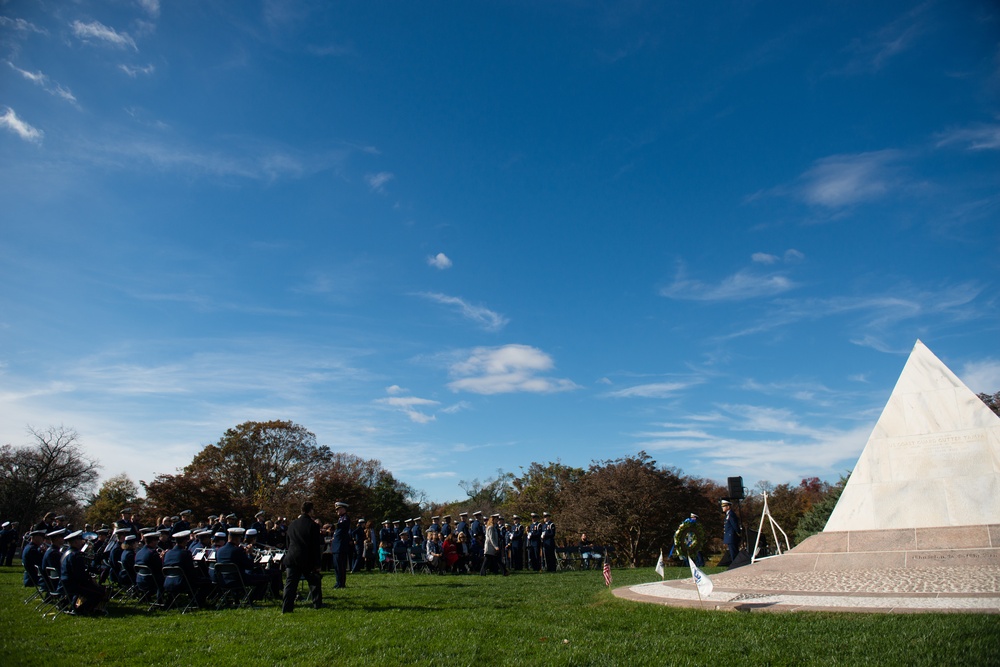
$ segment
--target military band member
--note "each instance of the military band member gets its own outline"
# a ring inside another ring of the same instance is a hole
[[[42,530],[46,535],[54,529],[53,525],[55,517],[55,513],[50,511],[46,513],[41,521],[33,526],[33,530]]]
[[[29,532],[29,541],[22,551],[21,556],[22,565],[24,570],[23,583],[25,587],[34,586],[38,586],[38,568],[42,567],[43,554],[42,547],[46,533],[40,529]]]
[[[264,540],[266,535],[267,530],[264,519],[266,513],[262,510],[256,513],[254,520],[250,527],[252,529],[256,530],[258,535],[258,540]],[[270,545],[269,541],[265,543]]]
[[[349,559],[353,549],[350,531],[351,525],[347,514],[348,504],[337,501],[335,505],[338,516],[337,524],[334,529],[331,545],[331,552],[334,558],[334,567],[336,574],[336,580],[335,589],[341,589],[346,588],[346,577]]]
[[[163,557],[163,567],[179,567],[182,571],[184,577],[195,593],[196,600],[199,605],[203,604],[211,590],[211,583],[208,579],[195,565],[193,555],[188,548],[191,534],[189,530],[185,530],[172,535],[175,542],[174,547],[165,553]],[[175,577],[164,577],[164,591],[175,594],[188,592],[183,582]]]
[[[162,559],[158,551],[159,547],[160,535],[159,531],[152,531],[144,534],[143,539],[144,545],[136,552],[134,562],[135,566],[146,566],[149,570],[149,575],[136,574],[136,583],[139,589],[148,594],[155,593],[157,602],[163,603],[163,586],[164,580],[162,572]]]
[[[179,514],[178,520],[171,525],[172,531],[171,535],[191,529],[189,518],[192,512],[191,510],[182,510]]]
[[[215,551],[217,565],[224,563],[233,563],[238,567],[245,583],[253,587],[253,591],[250,597],[251,602],[261,599],[265,594],[269,580],[266,575],[254,573],[254,564],[242,546],[245,529],[238,527],[233,527],[228,530],[228,540]],[[225,580],[220,582],[229,585],[235,585],[235,581]],[[217,570],[217,577],[222,577],[222,573]]]
[[[78,613],[96,613],[102,611],[108,599],[107,589],[94,581],[88,571],[88,559],[82,554],[81,549],[84,544],[83,531],[76,531],[66,536],[68,548],[62,559],[61,568],[61,585],[65,593],[73,599],[74,607]]]
[[[61,560],[64,541],[64,537],[67,533],[66,529],[60,528],[47,534],[47,538],[50,543],[50,545],[43,555],[42,560],[42,569],[44,574],[51,579],[53,575],[49,572],[52,568],[55,572],[54,577],[61,577]],[[61,588],[61,582],[57,585]]]
[[[130,587],[135,583],[136,579],[135,565],[136,547],[139,539],[134,535],[130,533],[125,536],[122,545],[122,549],[118,571],[118,579],[120,584],[125,587]]]

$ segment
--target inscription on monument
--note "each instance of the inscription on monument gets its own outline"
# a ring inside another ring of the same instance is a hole
[[[897,480],[915,479],[931,477],[958,477],[979,473],[989,462],[986,445],[987,441],[987,432],[984,428],[960,433],[949,433],[886,439],[885,443],[892,466],[892,477]]]

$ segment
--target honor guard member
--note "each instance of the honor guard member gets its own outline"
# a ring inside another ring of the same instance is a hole
[[[288,613],[293,611],[300,579],[305,578],[309,587],[309,597],[313,607],[318,609],[323,606],[320,568],[321,554],[324,544],[319,527],[310,515],[313,510],[313,502],[306,501],[302,504],[300,516],[291,522],[287,531],[287,551],[284,560],[287,576],[283,593],[282,613]]]
[[[524,553],[525,527],[521,524],[519,515],[512,515],[513,524],[510,526],[509,535],[509,545],[511,557],[511,565],[514,570],[523,570],[524,566],[523,551]]]
[[[144,544],[135,555],[135,566],[144,566],[149,569],[149,574],[143,575],[136,573],[136,583],[139,590],[145,593],[155,593],[157,603],[163,603],[163,586],[162,559],[158,550],[160,538],[160,531],[151,531],[144,534],[143,539]]]
[[[557,568],[557,564],[555,552],[556,542],[556,527],[548,512],[543,512],[543,517],[541,539],[546,570],[550,572],[555,572]]]
[[[474,571],[480,571],[483,562],[485,535],[485,523],[483,520],[483,515],[481,511],[477,510],[473,512],[473,519],[470,525],[470,539],[472,567]]]
[[[379,533],[379,544],[385,543],[391,546],[395,541],[395,536],[391,526],[391,521],[387,519],[382,522],[382,527]]]
[[[331,545],[331,551],[333,555],[336,580],[335,589],[341,589],[346,588],[346,577],[349,559],[353,549],[350,531],[351,526],[347,512],[349,504],[338,501],[335,505],[338,516],[337,524],[334,529]]]
[[[399,539],[403,532],[403,524],[402,520],[394,520],[392,524],[393,526],[393,535],[395,539]]]
[[[362,518],[357,520],[355,526],[351,532],[351,536],[354,547],[353,552],[353,556],[354,560],[351,569],[352,574],[359,572],[364,563],[364,549],[366,538],[364,525],[366,521]]]
[[[424,539],[424,532],[421,525],[422,519],[418,516],[412,519],[413,524],[410,532],[413,539],[414,544],[422,543]]]
[[[451,523],[452,515],[446,515],[442,517],[441,531],[439,531],[442,539],[447,538],[452,532],[454,528]]]
[[[185,530],[172,535],[175,543],[173,548],[166,552],[163,557],[163,567],[178,567],[183,571],[183,576],[194,591],[197,602],[201,606],[211,589],[211,582],[198,569],[195,565],[192,553],[188,548],[191,534],[189,530]],[[175,576],[164,577],[164,590],[168,593],[175,594],[187,592],[184,581]]]
[[[436,533],[440,532],[441,525],[440,524],[440,516],[432,516],[430,526],[428,527],[427,532],[432,532]]]
[[[468,539],[468,512],[459,512],[459,519],[455,526],[456,533],[464,533]]]
[[[121,555],[119,571],[119,581],[122,586],[128,588],[136,582],[135,564],[136,548],[139,540],[134,534],[127,534],[122,544],[123,550]]]
[[[29,541],[22,551],[21,556],[22,565],[24,569],[23,582],[25,587],[38,585],[38,570],[42,565],[43,556],[42,547],[46,533],[40,529],[29,532]]]
[[[412,539],[413,536],[412,533],[413,521],[411,518],[408,518],[403,521],[403,531],[410,534]]]
[[[84,543],[83,531],[76,531],[66,536],[68,548],[62,559],[61,570],[61,586],[64,592],[69,596],[74,609],[79,612],[88,614],[102,611],[108,598],[107,590],[93,580],[87,569],[87,558],[82,554],[81,549]]]
[[[64,542],[64,537],[67,533],[66,529],[60,528],[47,534],[47,538],[50,543],[50,547],[45,552],[42,559],[42,569],[46,576],[51,578],[50,569],[54,569],[56,578],[61,575],[61,566],[62,550]]]
[[[266,591],[269,577],[254,572],[254,564],[241,545],[246,529],[234,527],[228,530],[226,543],[215,551],[217,565],[221,563],[233,563],[239,568],[244,583],[253,587],[253,591],[250,597],[251,602],[261,599]],[[236,581],[223,578],[222,584],[235,585]],[[217,577],[221,577],[222,573],[217,571]]]
[[[531,522],[527,528],[526,534],[528,553],[529,568],[537,572],[541,570],[540,559],[541,539],[542,525],[536,512],[530,512]]]

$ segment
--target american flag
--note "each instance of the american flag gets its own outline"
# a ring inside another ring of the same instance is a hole
[[[612,580],[611,568],[609,562],[605,561],[603,568],[603,573],[604,579],[606,586],[610,587]]]

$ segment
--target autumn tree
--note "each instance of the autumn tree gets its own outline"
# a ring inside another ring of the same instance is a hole
[[[812,535],[824,530],[825,526],[837,503],[849,479],[850,473],[840,478],[837,484],[830,487],[823,497],[810,508],[799,521],[794,531],[796,544],[800,543]]]
[[[615,547],[619,561],[635,566],[649,559],[651,553],[660,547],[669,548],[676,526],[692,512],[706,511],[711,501],[701,497],[697,488],[677,470],[661,467],[644,451],[636,455],[593,463],[583,477],[563,494],[561,515],[564,534],[567,529],[577,534],[585,530],[594,541]]]
[[[512,473],[508,473],[498,468],[497,476],[482,482],[477,478],[470,481],[461,480],[458,485],[468,495],[468,501],[472,506],[488,515],[500,508],[505,504],[513,488],[512,484],[514,477]]]
[[[205,446],[179,475],[160,475],[150,484],[143,483],[152,507],[172,513],[186,508],[195,511],[232,511],[242,517],[249,517],[258,509],[263,508],[273,512],[275,507],[294,507],[310,489],[315,476],[328,465],[332,454],[328,447],[317,445],[315,435],[302,426],[286,421],[275,420],[266,422],[248,421],[226,431],[216,444]]]
[[[72,522],[79,523],[82,518],[82,505],[94,488],[98,477],[99,463],[85,456],[80,443],[79,436],[75,430],[60,426],[44,430],[28,429],[33,443],[20,447],[5,446],[0,449],[0,514],[25,527],[48,511],[66,514]]]
[[[554,514],[560,514],[565,502],[565,493],[580,481],[585,474],[584,469],[567,466],[558,461],[543,464],[532,462],[526,471],[522,466],[522,475],[512,477],[503,510],[511,514],[516,513],[526,518],[532,511],[539,512],[548,511]]]
[[[336,517],[335,502],[339,500],[349,503],[351,517],[372,519],[379,523],[385,518],[409,518],[419,513],[419,508],[414,499],[417,494],[412,488],[398,480],[375,459],[365,459],[349,453],[333,453],[325,467],[315,475],[311,490],[311,497],[315,505],[316,517]]]
[[[1000,416],[1000,392],[997,392],[992,395],[984,393],[976,394],[994,413]]]
[[[105,480],[96,495],[90,497],[86,510],[86,521],[97,528],[102,524],[112,525],[118,518],[123,508],[129,507],[137,512],[141,512],[144,499],[139,497],[139,487],[125,472]]]

